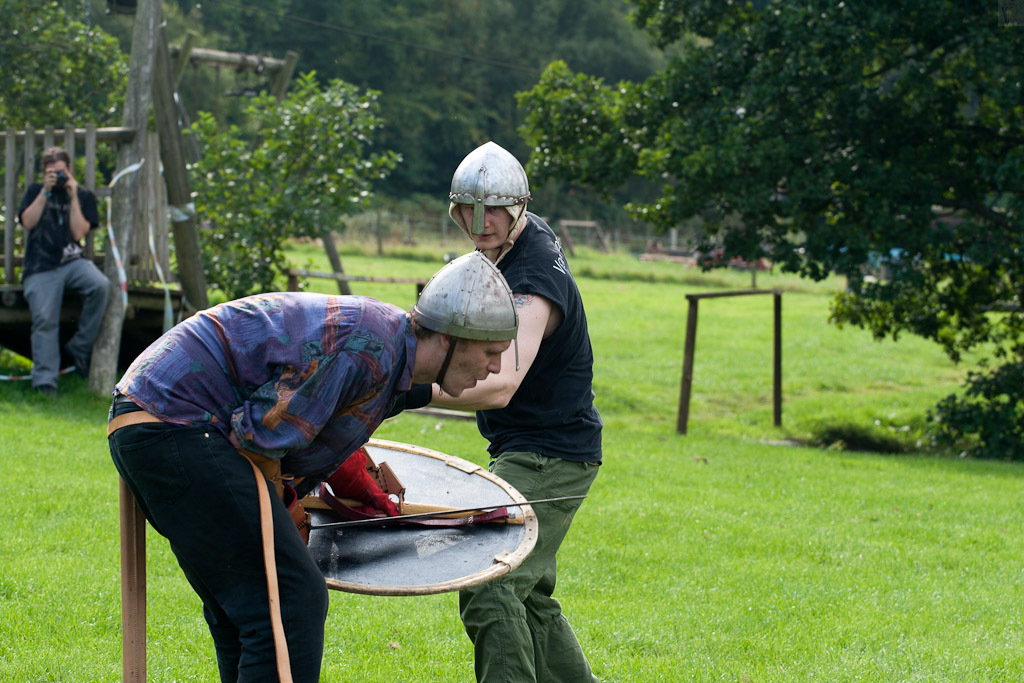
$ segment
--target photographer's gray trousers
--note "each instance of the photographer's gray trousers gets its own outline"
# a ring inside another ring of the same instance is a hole
[[[89,358],[105,312],[110,290],[110,281],[90,260],[78,258],[61,265],[56,269],[32,274],[24,280],[24,293],[32,315],[31,344],[33,365],[32,382],[33,387],[47,386],[56,387],[61,357],[59,328],[63,297],[66,289],[78,292],[84,301],[76,332],[66,346],[74,356]]]

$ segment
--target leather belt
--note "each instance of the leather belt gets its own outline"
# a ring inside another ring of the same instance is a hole
[[[107,428],[107,434],[108,438],[116,431],[124,427],[145,423],[164,423],[160,419],[143,410],[136,410],[113,417],[108,423]]]
[[[292,683],[291,669],[281,614],[281,610],[273,534],[273,525],[269,494],[266,487],[264,475],[253,460],[246,457],[252,467],[256,481],[259,500],[262,547],[268,587],[268,597],[279,679],[283,683]],[[168,423],[140,409],[118,415],[108,421],[107,430],[108,438],[119,429],[129,426],[147,423]],[[279,472],[280,462],[275,460]]]

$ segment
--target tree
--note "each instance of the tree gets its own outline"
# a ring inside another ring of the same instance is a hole
[[[377,190],[394,198],[420,194],[445,198],[451,174],[468,151],[490,138],[525,157],[527,150],[516,133],[520,117],[513,94],[535,83],[545,64],[556,57],[610,78],[645,78],[659,65],[660,55],[626,20],[627,6],[620,0],[419,0],[388,2],[338,2],[330,0],[267,0],[256,3],[210,0],[199,3],[180,0],[165,7],[170,43],[179,43],[185,28],[200,33],[196,46],[280,57],[290,50],[300,50],[299,69],[316,72],[323,82],[337,77],[362,89],[378,91],[381,123],[376,138],[382,146],[402,154],[403,162]],[[180,84],[181,98],[192,120],[198,120],[197,109],[212,111],[216,92],[213,69],[199,68],[187,72]],[[241,90],[242,85],[264,88],[266,77],[223,70],[219,74],[220,92]],[[240,97],[219,100],[223,122],[245,127]],[[93,11],[104,25],[124,23],[123,19]],[[94,7],[104,0],[91,0]]]
[[[125,92],[128,65],[115,40],[98,27],[88,26],[69,15],[59,2],[26,3],[19,0],[0,0],[0,16],[4,17],[0,35],[0,62],[3,66],[3,76],[0,80],[0,126],[15,126],[94,122],[100,125],[116,125],[120,123],[119,107]]]
[[[728,3],[699,0],[635,0],[634,21],[662,47],[685,45],[665,69],[643,82],[621,82],[614,87],[553,62],[533,89],[520,95],[520,106],[528,112],[522,133],[535,152],[527,168],[535,175],[573,180],[607,193],[635,174],[661,183],[661,197],[629,208],[662,230],[699,215],[705,220],[699,250],[724,249],[724,259],[770,257],[784,269],[818,280],[835,271],[848,277],[849,290],[836,298],[830,319],[867,328],[879,339],[911,332],[939,343],[951,359],[989,342],[996,361],[1024,367],[1024,318],[1019,309],[1024,287],[1024,220],[1020,190],[1024,176],[1024,43],[1015,29],[999,27],[996,4],[981,1],[945,0],[911,6],[899,0],[858,3],[827,1]],[[946,441],[970,437],[969,450],[979,455],[1024,458],[1024,444],[992,446],[1007,412],[1023,422],[1024,386],[1005,381],[1006,371],[997,370],[970,378],[973,394],[941,404],[933,414]],[[889,278],[866,277],[868,264],[881,267]],[[994,419],[985,406],[1003,405],[1003,417]]]
[[[189,170],[202,227],[203,255],[207,282],[231,298],[274,289],[274,280],[285,265],[283,250],[287,239],[297,237],[319,237],[343,227],[344,216],[363,208],[370,196],[370,183],[387,175],[399,161],[396,153],[374,150],[373,139],[378,127],[376,92],[360,93],[353,85],[334,79],[321,91],[314,73],[308,73],[295,80],[287,97],[280,104],[270,95],[255,97],[245,112],[259,123],[259,134],[245,134],[237,125],[219,132],[216,121],[207,112],[192,126],[203,148],[203,158]]]

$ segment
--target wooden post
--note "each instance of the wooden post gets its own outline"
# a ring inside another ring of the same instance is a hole
[[[569,255],[574,257],[575,255],[573,242],[571,238],[568,230],[565,225],[559,222],[559,232],[562,242],[564,248],[568,251]]]
[[[74,172],[74,162],[76,154],[76,144],[75,129],[73,125],[69,123],[65,123],[64,130],[64,138],[63,147],[67,150],[71,161],[70,168],[73,174]]]
[[[383,255],[382,223],[381,216],[381,210],[377,209],[375,216],[376,235],[377,251],[377,255],[379,256]]]
[[[97,128],[95,123],[87,123],[84,143],[85,165],[85,187],[95,194],[96,171],[95,173],[96,159],[96,140]],[[91,230],[87,233],[86,240],[85,254],[87,258],[92,259],[94,255],[95,247],[95,231]]]
[[[5,147],[5,180],[4,197],[5,203],[4,258],[4,281],[8,284],[14,284],[14,245],[16,213],[16,207],[19,205],[16,200],[17,175],[15,171],[16,165],[16,130],[9,126],[6,130]]]
[[[173,62],[174,63],[173,82],[175,86],[179,83],[190,60],[190,55],[195,43],[198,38],[198,34],[192,30],[187,30],[182,46],[178,49]]]
[[[274,78],[272,84],[271,93],[279,103],[283,99],[288,85],[289,84],[295,69],[299,55],[297,52],[289,50],[286,54],[284,61]]]
[[[34,180],[35,164],[35,140],[34,127],[30,125],[26,125],[25,129],[24,146],[23,152],[24,158],[24,187],[28,187]]]
[[[172,208],[172,230],[176,252],[179,277],[184,295],[192,308],[199,311],[208,307],[206,285],[184,153],[183,137],[177,121],[172,69],[168,52],[165,31],[161,26],[155,36],[152,90],[154,117],[160,141],[161,156],[167,188],[168,202]]]
[[[131,683],[143,683],[146,677],[145,656],[146,617],[145,612],[145,534],[144,523],[133,498],[122,481],[120,487],[122,541],[130,540],[121,547],[123,681]],[[121,145],[118,152],[118,168],[123,169],[141,160],[150,103],[154,41],[158,26],[157,0],[138,0],[132,37],[129,77],[123,112],[124,126],[134,129],[135,134],[129,143]],[[125,313],[114,259],[111,254],[105,261],[105,271],[111,282],[111,294],[100,335],[94,347],[89,384],[92,391],[109,395],[115,382],[123,321]],[[122,177],[113,189],[112,208],[114,233],[120,249],[127,253],[136,216],[137,200],[141,184],[138,174],[131,173]]]
[[[593,221],[593,227],[601,245],[603,252],[608,253],[612,251],[612,249],[606,236],[601,229],[599,223]]]
[[[782,293],[777,291],[774,295],[773,354],[773,422],[775,427],[780,427],[782,423],[782,358],[781,327]]]
[[[333,231],[328,231],[324,236],[322,241],[334,273],[343,277],[345,275],[340,256],[335,243]],[[339,289],[339,293],[343,295],[351,295],[351,288],[347,280],[340,278],[336,280]]]
[[[284,64],[279,69],[272,82],[271,93],[278,103],[284,99],[285,92],[297,62],[298,57],[298,53],[289,50]],[[262,132],[256,134],[253,140],[252,147],[254,150],[262,146],[264,139]]]
[[[120,171],[143,159],[143,147],[151,99],[150,85],[153,74],[153,49],[158,23],[155,0],[139,0],[134,20],[129,75],[123,111],[123,126],[135,131],[130,141],[118,147],[117,167]],[[108,243],[104,269],[111,284],[109,301],[98,338],[94,345],[90,370],[89,387],[94,393],[109,396],[117,378],[118,362],[124,318],[126,314],[116,263]],[[111,224],[118,249],[123,255],[129,253],[134,225],[138,224],[137,208],[141,181],[137,173],[130,173],[123,176],[112,189]]]
[[[688,296],[688,311],[684,352],[684,357],[679,406],[677,418],[677,433],[686,434],[687,428],[689,404],[691,392],[695,346],[695,341],[698,313],[699,299]]]
[[[773,343],[773,422],[776,427],[781,426],[782,403],[781,332],[781,300],[782,292],[778,290],[763,290],[752,289],[685,295],[689,304],[684,353],[684,360],[677,420],[677,433],[686,434],[693,375],[693,367],[695,352],[695,340],[699,299],[706,298],[718,298],[762,294],[774,294]]]
[[[124,683],[144,682],[146,678],[146,532],[145,519],[132,494],[123,480],[119,480],[122,626],[122,670]]]
[[[199,36],[195,31],[188,30],[180,48],[169,46],[171,57],[173,73],[172,88],[176,90],[190,61],[191,53],[195,42]],[[184,141],[187,160],[192,163],[198,161],[202,156],[195,136],[188,136]],[[192,125],[182,99],[178,96],[175,100],[176,112],[182,128],[188,128]],[[194,90],[198,92],[198,82],[194,86]]]
[[[221,112],[221,94],[222,90],[221,83],[221,76],[220,65],[215,66],[214,79],[214,119],[218,125],[219,130],[223,118]]]

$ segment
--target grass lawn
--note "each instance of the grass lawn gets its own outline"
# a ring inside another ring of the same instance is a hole
[[[700,274],[669,263],[642,263],[627,255],[608,256],[581,249],[570,263],[580,280],[594,344],[596,401],[605,421],[603,469],[560,554],[559,595],[598,676],[605,682],[666,681],[949,681],[1019,681],[1024,673],[1024,527],[1021,514],[1022,470],[1018,464],[966,460],[930,451],[924,428],[927,408],[957,387],[967,368],[952,366],[935,347],[914,338],[877,342],[859,330],[827,326],[828,301],[841,282],[809,283],[779,275],[759,273],[757,285],[783,289],[783,427],[771,426],[771,296],[702,300],[688,435],[675,434],[688,293],[750,287],[749,273]],[[20,383],[0,382],[0,459],[9,475],[0,499],[0,681],[118,681],[121,673],[117,485],[104,438],[107,399],[88,395],[84,380],[65,376],[57,402],[27,394]],[[457,616],[456,595],[386,598],[332,592],[322,681],[472,682],[472,652]],[[148,672],[151,681],[216,681],[213,649],[199,606],[163,538],[148,531]],[[484,444],[473,423],[407,413],[383,425],[376,436],[426,446],[484,464]],[[347,272],[361,275],[430,276],[441,264],[437,251],[409,248],[399,260],[352,248],[342,252]],[[412,284],[353,284],[353,290],[407,307],[413,303]],[[299,245],[294,263],[327,269],[315,246]],[[336,291],[330,282],[312,281],[309,289]]]

